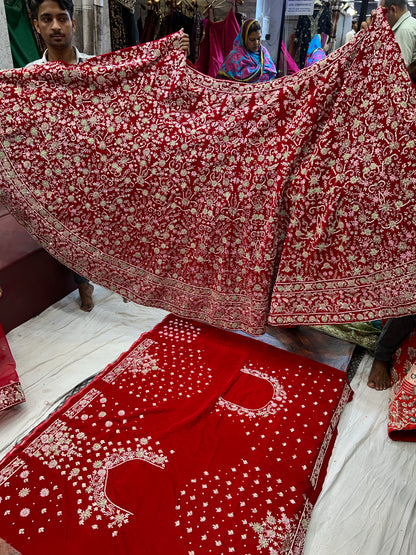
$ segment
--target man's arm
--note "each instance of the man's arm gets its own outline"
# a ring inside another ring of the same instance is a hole
[[[410,65],[413,60],[415,49],[416,51],[416,35],[415,31],[405,29],[398,32],[396,38],[401,50],[404,60],[406,67]]]

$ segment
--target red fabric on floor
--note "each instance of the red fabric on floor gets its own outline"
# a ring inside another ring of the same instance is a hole
[[[388,432],[389,436],[392,440],[416,442],[416,334],[414,331],[402,344],[395,354],[395,361],[392,369],[391,376],[392,387],[389,408]]]
[[[189,320],[168,316],[164,321],[142,337],[124,354],[9,453],[0,465],[0,535],[24,555],[75,554],[122,554],[257,553],[301,553],[311,511],[320,489],[320,480],[325,471],[340,414],[351,394],[344,372],[248,338]]]
[[[1,325],[0,326],[0,410],[6,409],[17,404],[24,402],[25,398],[16,369],[16,364],[9,347],[5,334]]]
[[[380,9],[370,31],[358,33],[355,38],[320,62],[292,76],[261,84],[230,83],[205,76],[186,64],[185,54],[171,48],[178,35],[92,59],[72,67],[58,63],[0,72],[0,197],[49,252],[80,273],[134,301],[227,328],[242,329],[253,334],[263,334],[267,320],[273,325],[335,324],[404,315],[416,311],[416,244],[414,230],[414,193],[416,186],[416,95],[393,34]]]

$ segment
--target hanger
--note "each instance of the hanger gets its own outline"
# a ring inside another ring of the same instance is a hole
[[[192,2],[188,0],[182,0],[182,2],[188,10],[193,11],[195,8],[196,7],[193,2]],[[197,3],[196,1],[195,4]]]
[[[213,7],[218,7],[222,6],[225,2],[225,0],[211,0],[210,4],[209,2],[208,4],[203,11],[203,15],[207,15],[205,14]],[[217,3],[218,2],[220,3]]]

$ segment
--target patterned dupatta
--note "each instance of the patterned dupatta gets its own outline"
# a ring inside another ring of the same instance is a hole
[[[243,24],[233,44],[233,49],[225,59],[218,73],[218,77],[235,81],[239,81],[249,83],[264,82],[275,78],[277,73],[276,68],[266,48],[262,46],[258,52],[252,53],[247,48],[247,39],[253,24],[258,22],[254,19],[248,19]]]
[[[328,41],[329,36],[323,33],[321,34],[316,34],[311,41],[308,48],[307,53],[305,67],[308,67],[313,64],[325,58],[326,54],[324,48]]]

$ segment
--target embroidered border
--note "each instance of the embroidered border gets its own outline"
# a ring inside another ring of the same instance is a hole
[[[222,397],[219,397],[218,404],[222,407],[241,415],[248,416],[249,418],[264,417],[268,417],[277,413],[281,408],[282,403],[285,403],[287,399],[287,393],[275,378],[271,377],[267,374],[256,370],[244,367],[241,372],[248,374],[267,381],[273,386],[273,394],[271,400],[264,406],[258,409],[250,409],[228,401]]]
[[[164,469],[168,458],[161,453],[156,453],[143,447],[148,444],[148,438],[141,438],[140,445],[135,451],[129,450],[122,453],[114,453],[109,456],[103,461],[96,461],[95,465],[100,467],[92,473],[90,485],[86,490],[91,494],[89,498],[94,500],[93,504],[88,506],[85,510],[78,509],[79,522],[82,526],[87,519],[91,517],[94,512],[100,512],[110,519],[109,528],[128,523],[129,516],[131,512],[118,506],[109,499],[106,494],[106,487],[108,476],[108,471],[126,462],[134,460],[142,460],[158,467]]]
[[[4,484],[14,473],[22,467],[25,463],[23,460],[18,457],[17,457],[10,462],[0,473],[0,486]]]
[[[312,486],[315,488],[317,484],[319,476],[325,457],[326,452],[337,427],[341,414],[351,395],[351,387],[346,383],[337,407],[334,412],[324,438],[320,449],[310,478]]]
[[[15,382],[7,385],[0,388],[0,411],[21,403],[25,401],[25,396],[22,388],[19,382]]]

